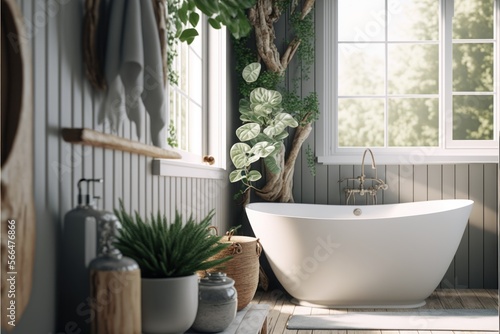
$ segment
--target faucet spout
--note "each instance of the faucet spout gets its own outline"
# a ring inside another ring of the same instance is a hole
[[[375,159],[373,153],[370,148],[366,148],[364,152],[362,158],[362,162],[361,166],[362,170],[361,173],[361,177],[363,178],[365,177],[364,168],[364,163],[365,157],[367,152],[369,152],[371,156],[372,165],[372,169],[375,169],[376,171],[376,166]]]

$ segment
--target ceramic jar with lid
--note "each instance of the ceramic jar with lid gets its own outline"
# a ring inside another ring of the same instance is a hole
[[[227,328],[235,318],[237,310],[237,292],[234,286],[234,280],[226,276],[226,274],[221,272],[209,273],[205,278],[200,279],[199,286],[199,299],[197,315],[194,323],[192,326],[193,329],[200,332],[220,332]]]

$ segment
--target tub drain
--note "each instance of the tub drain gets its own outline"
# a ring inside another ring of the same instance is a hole
[[[353,214],[356,216],[360,216],[362,214],[362,210],[359,208],[357,208],[353,210]]]

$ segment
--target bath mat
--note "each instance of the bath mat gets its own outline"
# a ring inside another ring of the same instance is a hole
[[[332,330],[418,330],[475,331],[499,331],[499,324],[498,311],[493,309],[486,309],[470,310],[456,309],[454,310],[427,310],[396,312],[353,312],[341,314],[319,315],[293,315],[289,320],[287,324],[287,329]]]

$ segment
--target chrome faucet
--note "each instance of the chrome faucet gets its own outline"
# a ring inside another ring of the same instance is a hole
[[[377,194],[378,190],[384,190],[388,189],[388,185],[381,179],[377,177],[377,172],[375,160],[374,155],[371,149],[367,148],[364,152],[362,157],[361,170],[361,175],[357,177],[353,178],[345,178],[338,181],[340,184],[344,181],[359,181],[359,188],[350,188],[346,187],[344,190],[346,197],[346,204],[349,204],[349,201],[352,197],[355,205],[355,194],[357,193],[362,196],[370,195],[372,198],[372,204],[377,204]],[[364,168],[365,166],[365,158],[367,151],[371,156],[371,166],[375,171],[375,177],[366,177]],[[372,185],[366,188],[364,182],[368,180],[372,181]]]

